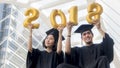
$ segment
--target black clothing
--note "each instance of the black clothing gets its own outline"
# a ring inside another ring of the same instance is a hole
[[[113,41],[109,36],[108,34],[105,34],[105,38],[103,38],[103,42],[99,44],[93,44],[89,46],[79,47],[75,47],[71,49],[71,54],[66,54],[66,58],[64,59],[66,59],[66,63],[68,63],[76,66],[80,68],[109,68],[109,65],[110,63],[113,59],[113,46],[114,42]]]
[[[54,51],[50,53],[49,53],[45,51],[41,51],[37,49],[33,49],[32,53],[30,52],[28,52],[27,59],[27,63],[25,64],[27,64],[26,68],[56,68],[58,64],[62,63],[63,61],[63,52],[60,53],[62,54],[58,54]]]
[[[65,63],[61,63],[63,64],[60,64],[56,67],[59,68],[78,68],[78,67]]]

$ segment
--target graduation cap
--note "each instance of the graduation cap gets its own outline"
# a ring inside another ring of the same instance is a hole
[[[57,40],[58,42],[59,32],[57,29],[53,28],[47,31],[46,32],[47,35],[53,35],[56,41]],[[62,40],[64,40],[65,39],[62,35]]]
[[[88,24],[84,24],[80,26],[75,30],[75,33],[81,33],[81,34],[85,31],[90,30],[90,32],[93,27],[93,25]]]

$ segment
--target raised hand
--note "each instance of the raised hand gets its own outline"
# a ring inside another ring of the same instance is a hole
[[[65,27],[61,25],[59,25],[57,29],[60,33],[62,32]]]
[[[28,44],[28,51],[31,52],[32,52],[32,32],[33,24],[29,24],[28,27],[30,31]]]
[[[93,25],[97,27],[97,29],[101,29],[100,19],[95,20],[93,21]]]
[[[30,30],[33,28],[33,24],[29,24],[28,26],[28,30],[29,28]]]
[[[93,25],[97,27],[98,31],[100,32],[103,37],[105,37],[105,33],[102,29],[101,27],[100,20],[94,20],[93,23]]]
[[[57,52],[59,55],[62,51],[62,34],[64,27],[65,26],[59,25],[57,29],[59,32],[59,36],[57,46]]]
[[[71,22],[68,22],[66,28],[67,26],[67,30],[70,31],[73,29],[71,28],[75,25]]]

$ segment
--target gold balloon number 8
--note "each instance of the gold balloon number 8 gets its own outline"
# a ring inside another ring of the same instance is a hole
[[[88,23],[92,24],[93,22],[93,20],[97,20],[100,19],[100,16],[103,11],[103,9],[101,5],[97,3],[93,3],[89,5],[87,9],[88,10],[88,14],[86,18],[88,22]]]
[[[24,21],[23,26],[24,24],[24,27],[28,28],[28,25],[32,23],[32,21],[36,20],[39,16],[39,11],[37,9],[33,8],[29,8],[25,13],[25,17],[26,15],[27,17]],[[39,24],[37,23],[35,24],[33,24],[33,29],[35,29],[39,28]]]

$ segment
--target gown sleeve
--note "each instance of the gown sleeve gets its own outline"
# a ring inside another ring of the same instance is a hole
[[[57,64],[59,64],[63,62],[64,60],[64,55],[63,51],[59,54],[57,54]]]
[[[40,53],[41,52],[37,49],[33,49],[32,52],[32,53],[28,51],[27,56],[26,64],[26,68],[35,68],[35,67],[37,63],[38,56]]]
[[[49,64],[52,64],[52,68],[56,68],[59,64],[63,63],[64,59],[63,55],[64,55],[62,51],[59,55],[56,51],[54,55],[52,58],[53,58],[52,63]]]
[[[78,62],[76,61],[78,57],[77,51],[78,47],[73,47],[75,48],[71,48],[71,54],[69,54],[65,53],[65,63],[71,64],[74,65],[78,65]]]
[[[103,48],[103,52],[105,56],[107,56],[109,62],[111,62],[113,59],[113,48],[114,42],[112,38],[106,33],[105,34],[105,38],[103,38],[103,42],[101,43]]]

